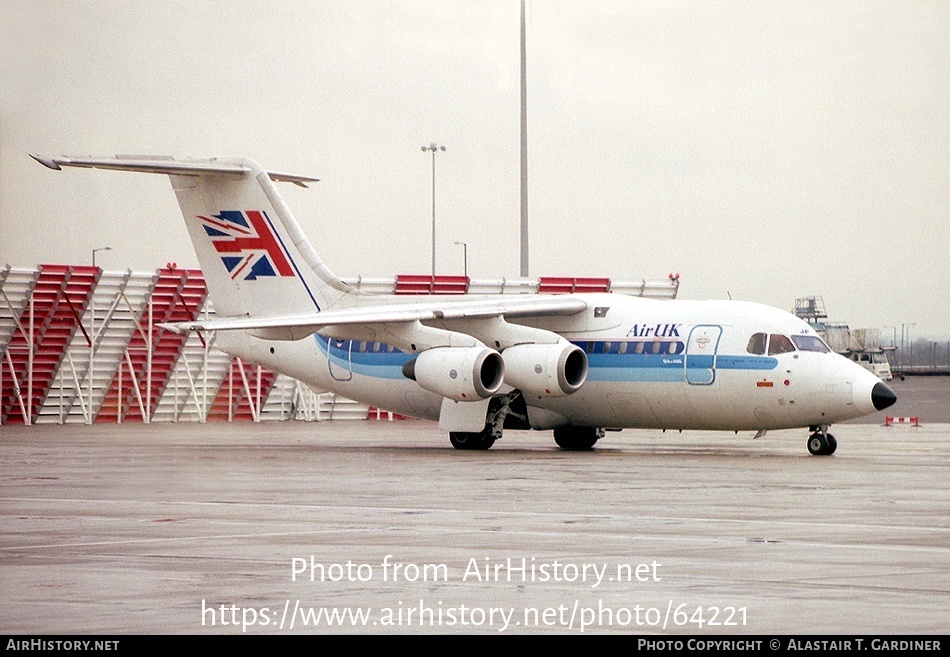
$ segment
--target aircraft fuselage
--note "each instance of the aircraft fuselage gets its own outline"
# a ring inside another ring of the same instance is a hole
[[[570,317],[537,318],[523,324],[557,333],[585,351],[589,366],[586,382],[575,393],[558,397],[524,396],[532,428],[543,429],[566,425],[626,428],[758,430],[828,425],[876,411],[872,393],[879,379],[850,361],[828,350],[818,350],[817,334],[807,323],[786,312],[761,304],[733,301],[659,301],[614,294],[576,295],[588,303],[589,311]],[[266,341],[233,331],[219,335],[218,346],[234,354],[263,364],[325,390],[395,412],[423,418],[439,419],[443,396],[424,390],[403,375],[402,366],[415,356],[384,343],[367,340],[340,340],[317,334],[298,341]],[[439,328],[466,331],[464,320],[433,324]],[[765,338],[759,347],[749,344],[757,334]],[[393,303],[420,300],[386,298]]]

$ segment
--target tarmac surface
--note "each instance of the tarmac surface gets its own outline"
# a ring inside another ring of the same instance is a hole
[[[592,452],[560,452],[548,433],[510,432],[488,452],[457,452],[433,423],[421,421],[0,427],[0,634],[243,634],[316,633],[539,634],[626,633],[706,635],[791,634],[947,634],[950,623],[950,426],[920,413],[921,426],[883,426],[883,412],[864,424],[836,425],[838,452],[829,458],[808,455],[805,430],[771,432],[754,441],[749,433],[636,431],[609,433]],[[950,377],[894,383],[903,404],[947,413]]]

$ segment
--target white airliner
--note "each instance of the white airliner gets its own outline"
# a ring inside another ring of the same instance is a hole
[[[552,430],[561,449],[590,449],[607,429],[635,428],[755,431],[757,437],[772,429],[810,427],[807,449],[818,456],[834,453],[837,443],[827,429],[833,423],[870,414],[892,405],[897,397],[883,381],[855,363],[832,352],[808,324],[791,314],[765,305],[734,301],[653,300],[614,294],[451,296],[414,297],[365,294],[348,286],[321,262],[278,192],[275,180],[304,185],[315,178],[268,172],[251,159],[32,157],[52,170],[70,166],[168,174],[175,191],[218,317],[170,327],[179,331],[217,331],[216,345],[226,352],[294,377],[314,387],[402,414],[437,420],[457,449],[488,449],[508,429]]]

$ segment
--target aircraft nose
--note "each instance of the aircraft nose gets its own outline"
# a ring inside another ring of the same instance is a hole
[[[893,405],[897,400],[896,394],[883,382],[879,382],[872,387],[871,396],[871,400],[874,408],[880,411]]]

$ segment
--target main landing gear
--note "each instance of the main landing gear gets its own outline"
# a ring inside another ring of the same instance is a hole
[[[449,432],[449,438],[453,447],[460,450],[487,450],[498,440],[502,438],[503,430],[506,425],[506,421],[514,427],[522,428],[522,424],[527,428],[526,408],[524,415],[519,410],[519,404],[524,405],[519,391],[510,394],[493,398],[490,402],[484,428],[477,432]]]
[[[460,450],[488,450],[500,436],[495,436],[493,430],[489,425],[480,432],[449,432],[450,441],[453,447]]]
[[[832,455],[836,450],[837,446],[837,442],[834,436],[828,433],[828,425],[811,427],[812,433],[809,437],[807,443],[808,451],[813,455]]]
[[[531,428],[527,415],[527,409],[520,392],[516,390],[510,394],[493,398],[490,403],[484,428],[477,432],[467,432],[453,431],[449,433],[450,442],[454,448],[461,450],[486,450],[492,447],[494,443],[502,437],[504,428],[527,430]],[[596,427],[563,426],[554,429],[554,438],[556,443],[562,450],[583,451],[590,450],[598,440],[605,435],[605,429]]]
[[[592,449],[595,443],[604,436],[605,431],[601,428],[591,427],[587,427],[565,426],[554,429],[554,438],[556,443],[561,449],[575,451],[584,451]]]
[[[604,429],[591,427],[577,427],[569,426],[556,428],[554,432],[554,438],[557,445],[562,449],[572,451],[586,451],[592,449],[596,442],[605,435]],[[480,432],[450,432],[449,436],[451,444],[457,449],[464,450],[488,450],[501,436],[501,428],[499,427],[496,435],[495,429],[489,424]]]

